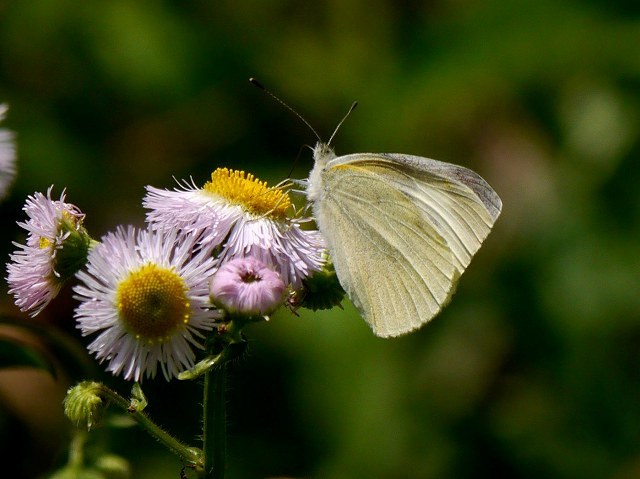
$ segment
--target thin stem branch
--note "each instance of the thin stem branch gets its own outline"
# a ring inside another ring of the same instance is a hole
[[[135,421],[144,429],[166,447],[180,457],[186,464],[198,469],[201,464],[202,454],[197,448],[189,447],[174,437],[152,421],[144,412],[133,407],[132,403],[106,386],[102,385],[102,392],[106,399],[128,412]]]

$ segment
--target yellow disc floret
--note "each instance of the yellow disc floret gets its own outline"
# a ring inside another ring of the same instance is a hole
[[[42,249],[46,249],[50,247],[53,243],[52,241],[45,237],[40,237],[39,242],[39,248]]]
[[[218,168],[211,174],[211,181],[204,184],[204,190],[210,193],[221,196],[229,202],[240,206],[251,213],[263,216],[269,216],[280,219],[286,217],[286,211],[291,204],[288,194],[279,188],[268,187],[267,183],[256,178],[252,174],[225,168]]]
[[[139,340],[149,344],[167,341],[174,332],[188,324],[190,317],[190,305],[187,293],[187,286],[183,278],[172,269],[149,263],[132,272],[123,280],[119,283],[116,294],[117,306],[120,320],[124,328],[132,334]]]

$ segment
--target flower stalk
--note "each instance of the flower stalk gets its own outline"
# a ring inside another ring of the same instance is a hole
[[[226,399],[225,394],[226,372],[226,363],[205,372],[203,406],[203,440],[204,470],[203,479],[223,479],[225,474],[226,462]]]
[[[227,366],[230,361],[238,357],[244,352],[247,343],[242,334],[242,322],[231,320],[218,329],[218,335],[207,342],[207,354],[211,360],[204,372],[203,411],[203,457],[204,466],[203,479],[223,479],[226,471],[227,426],[226,421],[226,398],[225,394]]]

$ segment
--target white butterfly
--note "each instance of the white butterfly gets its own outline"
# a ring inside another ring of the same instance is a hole
[[[432,319],[447,303],[455,288],[455,284],[490,231],[501,211],[502,201],[484,179],[470,169],[434,160],[411,155],[362,153],[337,157],[328,144],[319,142],[314,149],[314,166],[309,175],[306,194],[310,202],[318,228],[325,239],[341,285],[376,335],[383,337],[397,336],[410,332]]]
[[[501,212],[502,202],[490,185],[476,173],[466,168],[422,157],[400,154],[361,153],[337,157],[329,145],[338,128],[356,105],[355,101],[326,144],[319,140],[314,149],[314,166],[304,184],[317,226],[325,239],[339,280],[347,294],[376,335],[383,337],[399,336],[420,327],[439,313],[454,292],[456,283],[487,236]],[[309,123],[294,110],[252,77],[249,81],[267,93],[297,116],[319,137]]]

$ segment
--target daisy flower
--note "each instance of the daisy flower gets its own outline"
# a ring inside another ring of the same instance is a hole
[[[222,265],[211,280],[210,289],[211,298],[214,303],[229,312],[246,316],[264,316],[273,313],[284,301],[285,285],[279,274],[266,266],[257,259],[250,257],[233,259]]]
[[[75,312],[78,327],[84,336],[99,333],[87,348],[102,362],[108,360],[107,370],[128,380],[140,381],[143,377],[154,377],[159,364],[164,377],[168,380],[194,365],[195,354],[193,348],[202,348],[203,331],[210,331],[221,314],[217,311],[208,309],[208,282],[215,269],[214,259],[203,251],[193,255],[194,239],[174,231],[155,232],[150,230],[139,230],[129,227],[106,235],[89,253],[87,268],[76,275],[81,284],[74,288],[75,298],[81,302]]]
[[[16,156],[14,139],[14,135],[11,131],[4,129],[0,129],[0,198],[4,197],[8,188],[15,176],[15,162]],[[5,115],[8,109],[7,104],[0,104],[0,121],[4,120]]]
[[[302,220],[288,217],[287,212],[291,205],[289,195],[280,188],[271,188],[250,174],[240,171],[219,168],[212,173],[211,180],[201,188],[184,182],[182,188],[169,191],[148,186],[143,205],[150,210],[147,214],[147,220],[153,229],[178,229],[198,236],[201,247],[217,253],[219,265],[236,258],[253,257],[279,273],[283,281],[294,289],[300,289],[304,278],[321,269],[324,262],[325,244],[319,232],[302,230],[300,224]]]
[[[23,311],[35,317],[57,295],[65,281],[72,277],[86,261],[91,239],[82,224],[85,215],[75,206],[65,202],[65,192],[63,191],[59,200],[52,200],[51,195],[53,187],[49,187],[46,196],[39,192],[29,196],[23,208],[29,219],[17,224],[28,231],[26,245],[14,243],[19,249],[10,255],[10,261],[7,265],[9,293],[14,295],[16,305]]]

